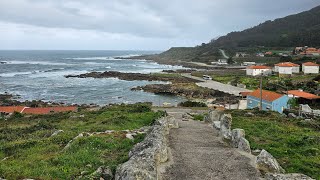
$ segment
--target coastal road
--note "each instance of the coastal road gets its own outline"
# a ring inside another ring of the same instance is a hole
[[[221,83],[216,81],[210,80],[205,80],[201,78],[193,76],[189,74],[182,74],[182,76],[193,79],[201,81],[203,81],[195,84],[201,87],[209,88],[215,90],[227,93],[232,95],[239,96],[240,96],[240,92],[252,92],[252,91],[247,89],[234,86],[226,84]]]
[[[165,180],[258,180],[260,175],[254,166],[254,156],[246,153],[241,153],[235,149],[227,146],[222,142],[218,136],[218,131],[213,128],[210,124],[203,122],[191,120],[187,121],[183,121],[182,115],[188,112],[186,109],[165,109],[169,116],[173,116],[179,122],[179,129],[171,129],[169,135],[169,146],[170,152],[169,162],[161,167],[161,175],[160,179]]]

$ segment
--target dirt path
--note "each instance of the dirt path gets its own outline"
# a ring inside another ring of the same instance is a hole
[[[217,136],[218,132],[213,129],[210,125],[203,122],[195,121],[182,121],[182,114],[188,111],[188,110],[179,111],[179,109],[167,109],[168,114],[173,116],[179,119],[179,129],[171,129],[169,137],[169,144],[171,151],[172,157],[170,161],[171,165],[170,166],[166,166],[161,178],[164,180],[210,180],[245,180],[250,179],[254,180],[259,179],[258,173],[252,165],[251,159],[244,155],[242,155],[237,151],[223,144]]]

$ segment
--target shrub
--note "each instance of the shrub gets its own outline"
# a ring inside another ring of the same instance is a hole
[[[179,106],[184,107],[206,107],[208,106],[204,103],[200,102],[188,101],[183,102],[179,103]]]

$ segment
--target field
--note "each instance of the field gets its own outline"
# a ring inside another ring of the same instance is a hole
[[[128,153],[135,143],[142,141],[145,135],[137,135],[134,140],[127,139],[124,132],[120,130],[131,130],[150,125],[163,114],[160,112],[153,112],[148,104],[137,104],[133,105],[117,105],[104,108],[98,111],[82,111],[75,113],[66,113],[26,117],[16,114],[7,120],[1,119],[0,122],[0,178],[13,179],[33,178],[36,179],[72,179],[80,176],[81,172],[87,174],[94,172],[99,166],[108,166],[114,172],[118,164],[125,162],[128,158]],[[119,130],[115,134],[96,135],[80,138],[72,142],[70,148],[63,150],[69,141],[82,132],[103,132],[107,130]],[[55,136],[51,135],[57,130],[63,130],[63,132]]]
[[[279,162],[284,169],[289,173],[304,173],[316,179],[320,180],[320,131],[320,121],[306,122],[302,120],[285,118],[278,113],[266,112],[261,112],[253,110],[251,111],[236,111],[229,111],[233,117],[232,128],[240,128],[245,130],[246,136],[250,143],[252,149],[264,149],[271,153]],[[252,112],[254,116],[245,115],[248,112]]]

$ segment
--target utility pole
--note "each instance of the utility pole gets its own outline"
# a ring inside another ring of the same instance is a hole
[[[259,108],[261,112],[263,110],[262,101],[262,86],[263,78],[262,80],[263,73],[261,73],[260,80],[260,108]]]

